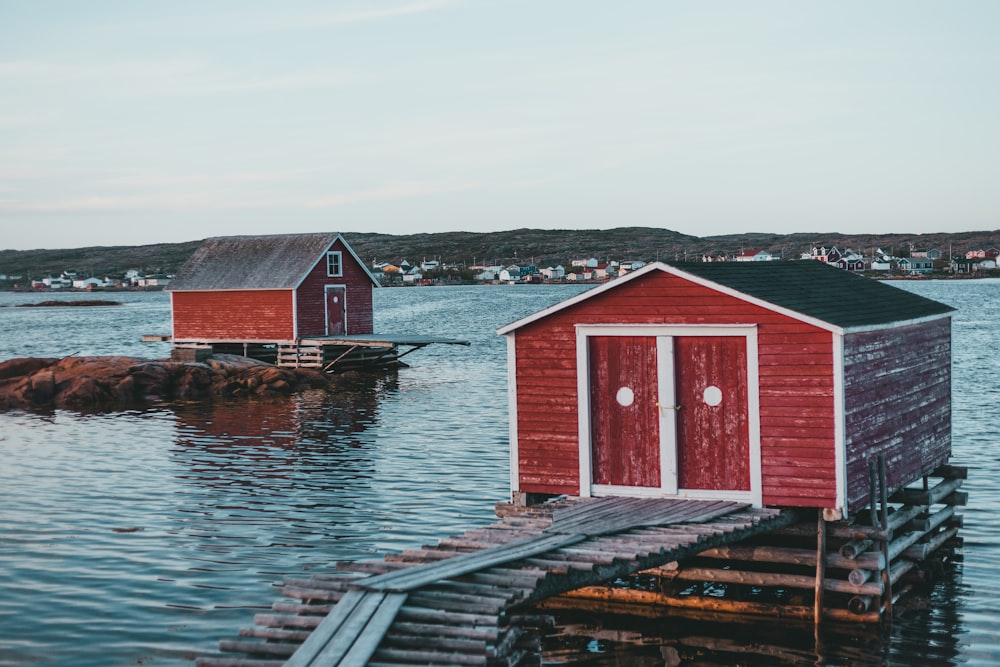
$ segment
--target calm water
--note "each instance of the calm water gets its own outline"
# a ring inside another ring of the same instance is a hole
[[[471,340],[471,347],[433,346],[407,357],[414,366],[392,375],[353,380],[333,394],[310,393],[282,400],[170,404],[118,413],[0,413],[0,665],[190,665],[195,655],[215,652],[218,638],[234,635],[279,596],[273,585],[284,577],[330,571],[337,560],[362,558],[418,545],[493,520],[492,506],[508,494],[505,344],[494,328],[578,292],[580,287],[387,288],[376,292],[376,331],[415,331]],[[739,625],[563,616],[560,634],[546,643],[547,661],[610,665],[671,663],[675,655],[700,655],[701,664],[810,664],[985,665],[1000,662],[1000,612],[995,610],[1000,578],[1000,504],[994,480],[1000,472],[1000,448],[994,446],[998,397],[993,387],[1000,374],[1000,281],[904,283],[900,286],[961,308],[955,322],[954,463],[970,466],[963,563],[933,590],[929,601],[900,608],[890,632],[830,634],[817,645],[810,630],[783,623],[748,628]],[[30,309],[0,307],[0,358],[102,354],[166,357],[168,345],[139,343],[142,333],[169,333],[169,297],[162,293],[109,295],[126,304],[118,307]],[[0,293],[0,306],[40,300],[37,295]]]

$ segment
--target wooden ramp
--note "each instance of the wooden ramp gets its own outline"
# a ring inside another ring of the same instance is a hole
[[[537,618],[530,615],[531,604],[559,594],[693,556],[704,549],[733,543],[791,523],[795,515],[734,502],[621,498],[564,498],[502,519],[496,524],[442,540],[436,545],[376,560],[338,564],[339,574],[283,583],[283,593],[297,602],[276,602],[272,613],[256,615],[256,627],[241,631],[242,639],[220,641],[221,651],[243,653],[245,657],[201,657],[198,667],[345,667],[349,665],[512,665],[537,663],[538,638],[531,630]]]

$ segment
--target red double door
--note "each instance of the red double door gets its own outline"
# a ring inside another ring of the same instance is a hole
[[[589,347],[591,483],[598,487],[643,487],[669,493],[689,491],[751,491],[749,420],[747,376],[747,338],[740,336],[590,336]]]

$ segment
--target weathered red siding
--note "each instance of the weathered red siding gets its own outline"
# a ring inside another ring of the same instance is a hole
[[[847,335],[844,342],[845,388],[845,431],[849,510],[855,511],[867,502],[869,489],[868,460],[882,454],[886,457],[887,482],[890,489],[898,488],[926,474],[947,461],[951,452],[950,402],[951,386],[951,335],[949,318],[899,328]]]
[[[518,458],[520,491],[532,493],[578,493],[580,488],[575,324],[758,324],[759,376],[763,502],[768,505],[835,507],[833,371],[832,333],[667,273],[653,272],[522,327],[515,332]]]
[[[674,351],[675,401],[684,408],[676,413],[678,487],[684,489],[751,490],[749,415],[746,340],[741,337],[684,336],[676,338],[673,343]],[[713,408],[704,401],[704,388],[709,385],[717,387],[726,399]]]
[[[602,336],[590,338],[590,383],[592,438],[591,442],[593,479],[596,484],[660,488],[659,426],[656,412],[648,408],[657,401],[657,350],[655,337]],[[634,401],[622,406],[615,395],[616,389],[626,385],[635,392]]]
[[[354,261],[353,257],[339,239],[329,250],[342,252],[342,261],[343,273],[341,277],[327,277],[326,254],[323,255],[309,272],[297,291],[297,320],[299,337],[317,336],[326,334],[326,325],[324,299],[324,289],[326,285],[345,285],[347,292],[346,298],[347,310],[347,334],[365,334],[373,332],[373,283],[364,269]]]
[[[289,340],[293,339],[292,322],[292,307],[293,299],[291,290],[234,290],[213,292],[172,292],[173,306],[173,340],[193,340],[214,341],[235,340],[248,342]]]

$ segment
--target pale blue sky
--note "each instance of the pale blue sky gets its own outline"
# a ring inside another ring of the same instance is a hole
[[[985,0],[586,1],[582,0],[149,1],[0,0],[0,248],[67,247],[185,241],[220,235],[321,231],[404,233],[549,228],[662,227],[700,236],[742,232],[933,232],[1000,229],[997,161],[1000,154],[1000,2]]]

